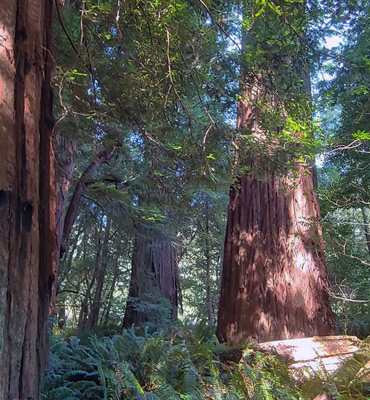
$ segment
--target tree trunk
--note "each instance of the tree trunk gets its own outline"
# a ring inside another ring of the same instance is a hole
[[[363,219],[364,232],[366,240],[367,248],[368,248],[368,252],[370,255],[370,228],[369,221],[367,216],[366,209],[363,205],[361,208]]]
[[[63,134],[58,133],[56,137],[55,151],[56,155],[56,175],[57,197],[57,209],[56,213],[57,233],[57,241],[59,252],[61,248],[65,221],[67,210],[67,206],[68,194],[70,187],[72,177],[75,166],[76,148],[74,141]]]
[[[170,318],[176,318],[177,314],[179,285],[177,253],[174,245],[166,228],[161,231],[141,225],[136,232],[135,237],[133,251],[131,276],[129,294],[123,324],[124,329],[133,326],[139,326],[146,322],[158,323],[162,316],[158,307],[162,306],[161,299],[165,299],[169,300],[170,306]]]
[[[64,225],[67,208],[67,198],[75,163],[76,148],[74,142],[66,136],[62,134],[57,134],[54,146],[54,152],[56,156],[56,224],[57,246],[56,273],[58,273],[60,254]],[[49,316],[54,316],[55,312],[55,299],[57,291],[58,281],[55,279],[52,288],[49,310]]]
[[[119,257],[117,254],[117,257],[115,261],[115,266],[113,274],[113,277],[107,297],[107,302],[106,309],[104,314],[103,323],[105,325],[109,325],[110,313],[112,307],[114,292],[117,281],[118,278],[120,273],[119,264]]]
[[[332,318],[327,290],[328,286],[320,227],[311,219],[319,217],[319,210],[311,176],[304,176],[303,171],[297,182],[297,188],[284,191],[284,178],[269,174],[268,181],[260,181],[251,176],[245,176],[240,179],[240,189],[231,189],[223,266],[222,285],[217,333],[220,338],[231,343],[238,343],[249,337],[264,341],[330,334],[332,327]]]
[[[96,281],[97,276],[101,258],[101,246],[102,248],[100,237],[100,229],[97,233],[97,247],[93,275],[90,281],[87,280],[87,287],[85,295],[83,299],[82,299],[80,312],[78,320],[77,328],[78,332],[81,332],[88,327],[89,323],[89,304],[91,301],[91,296],[92,290]]]
[[[102,247],[102,253],[101,260],[98,266],[98,270],[96,276],[96,287],[91,308],[90,316],[89,321],[89,328],[95,328],[98,324],[99,314],[100,310],[102,293],[104,280],[109,257],[109,239],[111,227],[111,221],[110,217],[107,217],[104,239]]]
[[[52,12],[52,2],[44,0],[20,0],[7,2],[0,9],[0,53],[1,57],[0,80],[0,140],[3,146],[0,161],[0,369],[0,399],[38,399],[40,378],[47,358],[47,318],[51,285],[55,277],[56,241],[55,228],[55,178],[51,145],[51,137],[53,125],[50,80],[52,62],[50,53]]]
[[[333,326],[332,314],[327,290],[328,284],[321,233],[319,205],[315,192],[316,182],[316,173],[314,169],[299,167],[295,179],[289,177],[289,171],[276,171],[265,163],[264,157],[254,156],[249,173],[239,178],[236,187],[231,188],[229,201],[223,265],[222,282],[218,321],[217,334],[220,339],[232,344],[238,344],[248,338],[264,341],[331,334]],[[261,82],[262,76],[244,69],[242,93],[237,112],[237,129],[252,136],[274,155],[274,142],[266,136],[266,128],[262,123],[264,114],[274,109],[274,95]],[[295,89],[309,92],[309,79],[303,70],[304,79],[303,88]],[[297,131],[296,138],[301,134]]]

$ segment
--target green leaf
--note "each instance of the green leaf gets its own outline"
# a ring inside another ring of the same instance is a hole
[[[357,132],[352,134],[353,138],[359,140],[370,140],[370,133],[368,132],[358,130]]]

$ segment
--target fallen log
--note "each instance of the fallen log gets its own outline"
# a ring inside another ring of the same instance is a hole
[[[310,372],[320,372],[334,373],[346,360],[351,358],[354,354],[360,350],[361,342],[356,336],[325,336],[321,337],[316,337],[293,339],[274,341],[255,344],[255,350],[267,353],[275,354],[281,357],[287,361],[292,369],[299,370],[307,369]]]

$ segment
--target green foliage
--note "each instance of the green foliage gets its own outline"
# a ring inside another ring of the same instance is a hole
[[[302,399],[300,390],[293,382],[287,364],[280,360],[275,356],[251,351],[253,350],[246,350],[240,364],[236,365],[231,377],[231,382],[236,394],[241,397],[236,398],[259,400],[259,399],[268,400],[288,399],[297,400]]]
[[[93,334],[84,343],[75,336],[64,341],[60,336],[52,336],[50,361],[42,386],[42,398],[51,400],[70,399],[116,399],[135,400],[152,399],[163,400],[212,399],[216,400],[247,399],[298,399],[299,392],[294,383],[289,377],[286,366],[274,357],[256,353],[253,360],[247,355],[241,364],[228,367],[224,366],[226,372],[220,373],[220,365],[216,353],[226,347],[219,344],[208,328],[198,328],[193,332],[187,329],[180,329],[174,327],[165,334],[158,332],[149,334],[145,328],[141,336],[131,329],[120,335],[99,338]]]
[[[218,354],[232,353],[233,349],[220,344],[208,327],[200,325],[192,330],[182,327],[173,327],[165,333],[160,331],[149,334],[145,327],[140,335],[132,329],[110,337],[87,336],[83,341],[73,336],[66,340],[59,336],[52,336],[50,361],[42,386],[42,398],[53,400],[71,399],[164,400],[280,400],[311,400],[316,396],[325,392],[334,400],[359,400],[370,394],[370,388],[367,382],[369,370],[363,367],[370,361],[369,341],[364,341],[362,348],[353,358],[347,360],[334,375],[328,374],[324,368],[314,374],[308,370],[304,373],[297,373],[293,379],[286,362],[273,355],[256,352],[251,349],[246,349],[239,363],[221,364]]]

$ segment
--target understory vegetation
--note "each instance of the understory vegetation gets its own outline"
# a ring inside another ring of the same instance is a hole
[[[42,399],[53,400],[91,399],[142,400],[241,400],[245,399],[264,400],[305,400],[312,399],[325,392],[332,400],[357,400],[370,398],[370,385],[368,381],[368,370],[362,368],[370,361],[370,341],[364,341],[362,350],[353,358],[347,361],[334,376],[327,373],[323,367],[321,371],[315,373],[307,369],[291,375],[287,362],[274,355],[253,351],[253,345],[247,343],[243,346],[234,348],[220,343],[210,329],[204,325],[188,329],[178,325],[170,328],[165,332],[150,332],[144,327],[139,333],[131,329],[107,336],[98,336],[94,334],[86,334],[79,338],[75,336],[64,337],[59,330],[52,335],[50,361],[42,386]]]

